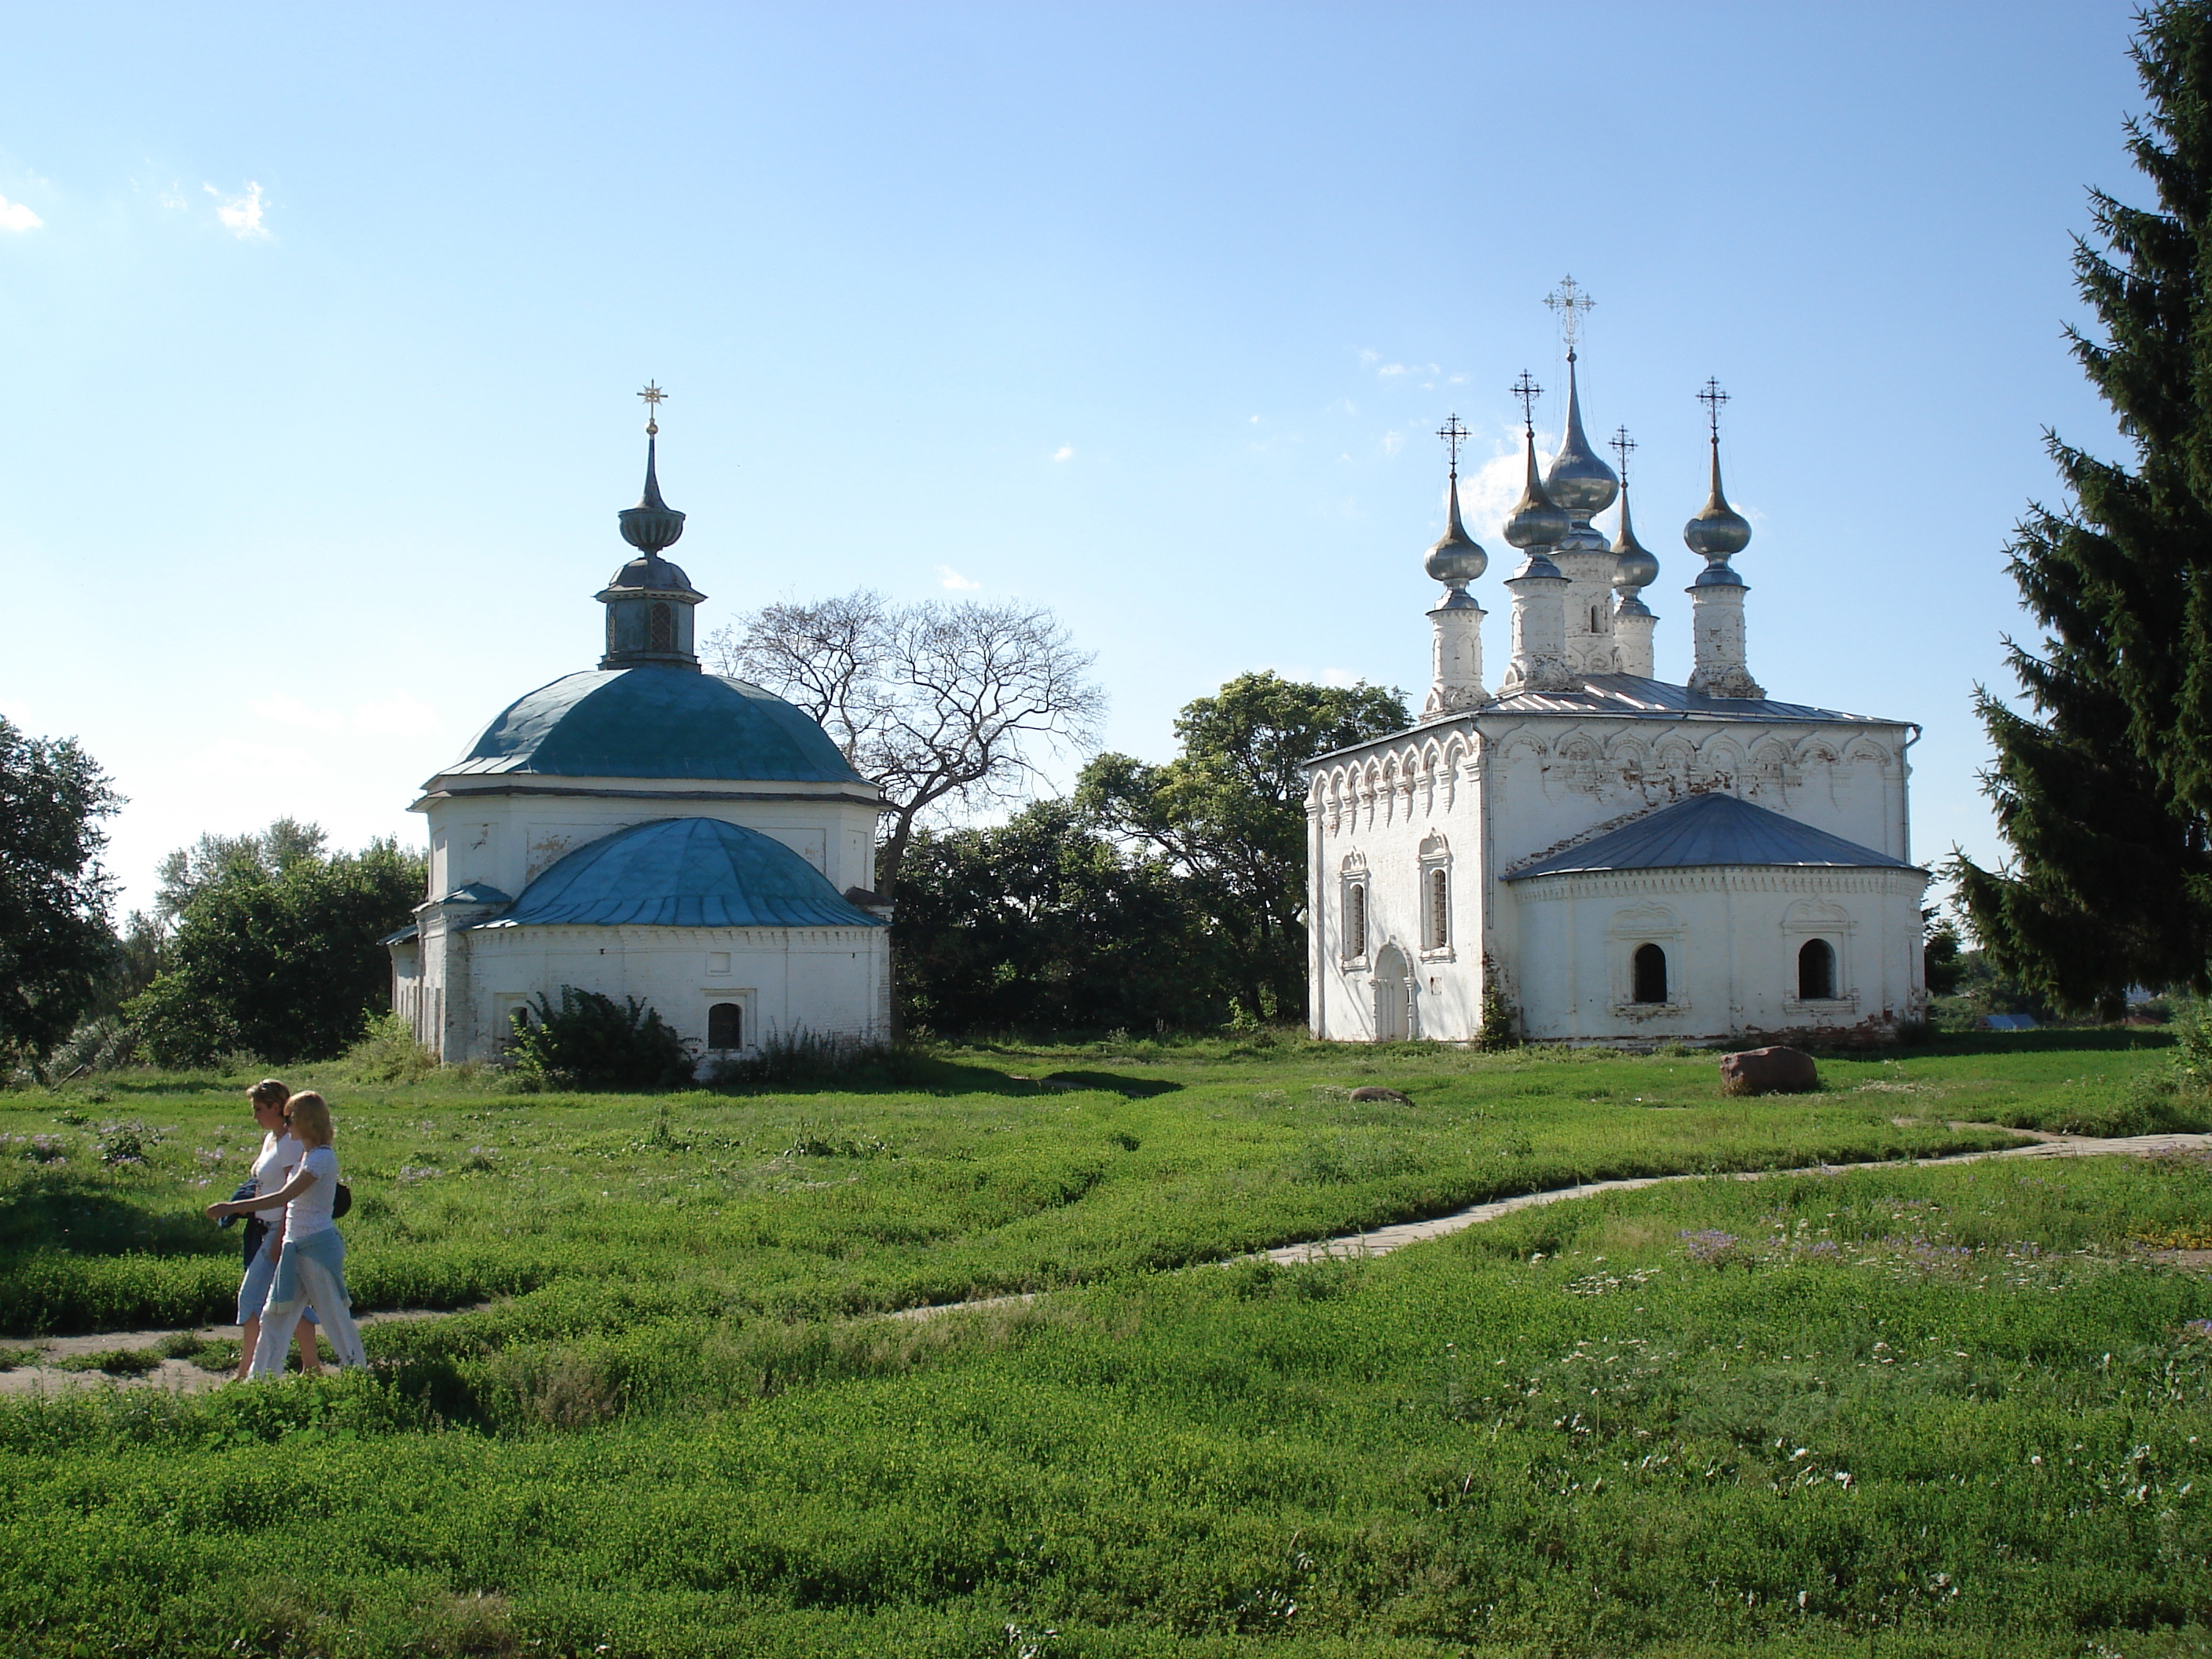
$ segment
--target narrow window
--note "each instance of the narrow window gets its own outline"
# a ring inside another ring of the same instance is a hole
[[[1363,958],[1366,954],[1366,928],[1364,884],[1356,882],[1347,885],[1346,890],[1344,953],[1348,959]]]
[[[1447,948],[1449,943],[1449,882],[1448,872],[1443,866],[1431,870],[1429,879],[1430,935],[1429,948],[1437,950]]]
[[[1640,1004],[1665,1004],[1668,1000],[1668,969],[1665,951],[1656,944],[1647,943],[1638,947],[1632,958],[1633,977],[1633,1000]]]
[[[1808,942],[1801,950],[1798,959],[1799,999],[1804,1000],[1827,1000],[1834,998],[1834,953],[1831,945],[1823,939],[1814,939]]]
[[[743,1011],[738,1004],[721,1002],[711,1006],[708,1013],[708,1048],[715,1050],[733,1050],[743,1048]]]
[[[1593,634],[1602,631],[1601,621],[1599,608],[1593,605],[1590,611],[1590,630]]]
[[[656,602],[651,606],[649,624],[650,648],[656,652],[668,652],[673,650],[673,637],[672,616],[668,604]]]

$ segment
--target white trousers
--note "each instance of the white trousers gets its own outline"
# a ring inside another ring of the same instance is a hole
[[[275,1282],[264,1308],[249,1377],[283,1376],[286,1352],[304,1307],[313,1307],[341,1367],[366,1367],[366,1356],[357,1327],[335,1277],[314,1258],[301,1253],[294,1258],[293,1275],[299,1295],[292,1301],[278,1302]]]

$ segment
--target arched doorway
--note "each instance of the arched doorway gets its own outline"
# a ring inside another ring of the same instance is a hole
[[[1832,947],[1823,939],[1812,939],[1802,946],[1798,956],[1798,996],[1801,1000],[1827,1000],[1835,999],[1835,957]]]
[[[1655,943],[1644,943],[1638,947],[1632,956],[1632,1000],[1638,1004],[1665,1004],[1668,1000],[1668,963],[1665,951]]]
[[[1379,1042],[1404,1041],[1411,1036],[1410,985],[1410,965],[1404,953],[1394,944],[1384,946],[1376,957],[1372,983],[1375,995],[1375,1039]]]

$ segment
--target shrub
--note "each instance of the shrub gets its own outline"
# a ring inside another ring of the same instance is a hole
[[[518,1015],[513,1051],[514,1070],[520,1078],[543,1087],[568,1081],[584,1086],[654,1088],[675,1086],[691,1080],[696,1063],[683,1038],[654,1010],[635,997],[620,1006],[604,995],[563,985],[557,1009],[544,993],[538,994],[531,1015]]]
[[[417,1082],[440,1067],[436,1055],[417,1041],[409,1023],[395,1012],[372,1020],[362,1038],[346,1049],[339,1062],[346,1076],[354,1082],[390,1084]]]

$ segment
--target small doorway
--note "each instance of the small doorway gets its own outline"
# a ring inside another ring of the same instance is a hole
[[[1825,939],[1813,939],[1802,946],[1798,957],[1798,996],[1801,1000],[1830,1000],[1835,998],[1835,957],[1832,947]]]
[[[1638,945],[1632,957],[1632,1000],[1638,1004],[1664,1005],[1668,1000],[1668,964],[1665,951],[1654,942]]]
[[[1407,1041],[1411,1033],[1409,966],[1404,953],[1395,945],[1386,945],[1376,957],[1373,984],[1375,994],[1375,1037],[1377,1042]]]

